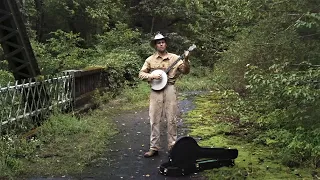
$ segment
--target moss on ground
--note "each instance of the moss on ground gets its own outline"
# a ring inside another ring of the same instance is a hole
[[[290,168],[282,164],[276,150],[268,147],[256,144],[253,142],[248,142],[245,137],[247,134],[242,132],[251,127],[239,127],[239,120],[227,114],[225,103],[228,99],[226,99],[223,93],[216,91],[208,94],[199,96],[195,98],[196,108],[188,113],[186,116],[187,122],[190,128],[190,136],[201,139],[198,144],[203,147],[217,147],[234,148],[238,149],[239,153],[238,157],[235,161],[235,166],[231,167],[224,167],[217,169],[206,170],[205,175],[210,179],[295,179],[299,178],[304,179],[313,179],[315,174],[319,174],[320,170],[309,168]]]

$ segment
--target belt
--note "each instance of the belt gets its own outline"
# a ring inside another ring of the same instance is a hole
[[[168,82],[167,85],[174,85],[176,83],[174,82]]]

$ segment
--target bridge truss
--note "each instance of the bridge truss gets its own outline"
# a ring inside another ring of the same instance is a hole
[[[30,43],[24,23],[22,16],[19,9],[18,4],[15,0],[0,0],[0,43],[3,49],[4,53],[4,59],[8,61],[10,69],[14,76],[16,80],[18,80],[36,77],[38,75],[40,75],[40,71]]]

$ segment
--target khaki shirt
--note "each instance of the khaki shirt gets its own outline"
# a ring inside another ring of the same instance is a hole
[[[179,57],[178,55],[172,53],[168,53],[162,57],[157,52],[147,58],[144,63],[139,73],[139,78],[143,80],[147,80],[149,82],[152,80],[148,77],[153,70],[160,69],[165,71],[168,67],[176,61]],[[181,60],[169,71],[168,76],[168,83],[174,83],[181,73],[184,74],[188,74],[190,71],[190,67],[189,62],[188,60],[184,61]]]

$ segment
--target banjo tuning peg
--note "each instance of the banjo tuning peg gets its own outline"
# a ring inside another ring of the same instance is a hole
[[[193,45],[189,47],[188,51],[191,51],[196,48],[196,45],[194,43]]]

